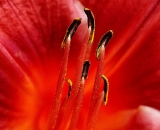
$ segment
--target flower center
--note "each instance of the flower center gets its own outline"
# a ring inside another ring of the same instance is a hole
[[[89,9],[85,8],[84,11],[86,14],[88,18],[88,29],[85,36],[84,41],[81,47],[78,59],[77,65],[73,82],[70,79],[66,78],[67,69],[69,53],[70,49],[71,41],[71,39],[76,31],[81,22],[81,19],[79,18],[74,19],[67,31],[63,41],[62,42],[61,46],[64,52],[63,51],[63,56],[61,65],[60,72],[56,88],[53,102],[49,117],[48,119],[47,130],[56,130],[60,129],[65,130],[65,129],[74,130],[77,128],[78,121],[82,104],[82,102],[84,94],[84,89],[85,81],[88,75],[89,65],[90,67],[90,61],[87,55],[85,55],[92,51],[91,50],[92,43],[94,38],[95,26],[95,22],[93,14]],[[114,33],[110,30],[102,37],[97,48],[96,53],[96,57],[98,61],[98,65],[94,83],[93,92],[91,98],[90,106],[88,110],[88,114],[87,119],[85,123],[85,129],[88,130],[93,129],[93,128],[101,105],[103,101],[105,106],[106,105],[108,98],[108,82],[107,78],[103,75],[104,60],[105,54],[105,47],[108,42],[111,38],[113,34]],[[65,81],[67,81],[69,85],[69,89],[68,94],[64,100],[65,101],[61,102],[62,95]],[[100,91],[101,81],[101,77],[104,81],[104,88],[101,93]]]

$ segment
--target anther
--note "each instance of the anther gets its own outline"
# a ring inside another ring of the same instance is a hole
[[[61,45],[61,48],[64,49],[68,38],[72,38],[74,34],[81,22],[81,18],[75,18],[71,24],[70,25],[66,32],[66,33]]]
[[[69,86],[68,95],[68,99],[69,97],[71,92],[72,86],[72,81],[68,78],[66,78],[67,83],[68,82]]]
[[[108,80],[103,74],[101,77],[104,81],[104,105],[106,105],[108,100],[108,96],[109,84]]]
[[[84,78],[84,81],[88,76],[88,72],[90,64],[90,61],[88,60],[84,62],[83,67],[82,74],[82,78]]]
[[[95,25],[94,15],[93,15],[92,11],[87,8],[84,8],[84,12],[85,12],[88,18],[88,28],[91,29],[90,35],[89,38],[89,44],[93,44],[92,43],[94,39]]]
[[[113,32],[114,31],[110,30],[105,34],[103,35],[100,41],[96,50],[96,58],[99,59],[100,52],[103,45],[105,47],[109,41],[112,37],[113,36]]]

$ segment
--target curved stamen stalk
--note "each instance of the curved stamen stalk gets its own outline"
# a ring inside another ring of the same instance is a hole
[[[86,130],[92,130],[94,127],[98,114],[100,107],[103,101],[104,96],[104,92],[100,92],[102,93],[100,94],[95,102],[93,112],[91,118],[90,116],[88,123],[87,121],[87,126]]]
[[[68,60],[69,55],[70,45],[71,39],[80,23],[81,19],[79,18],[75,19],[69,27],[67,31],[63,41],[61,45],[61,47],[64,51],[60,72],[57,85],[55,92],[54,99],[52,107],[52,111],[50,113],[48,123],[47,130],[66,130],[64,129],[75,130],[77,126],[78,125],[79,125],[78,121],[81,110],[82,102],[84,94],[84,87],[86,79],[88,76],[88,70],[90,65],[89,56],[88,54],[91,52],[92,44],[94,37],[95,27],[95,23],[93,14],[89,9],[85,8],[84,11],[86,14],[88,18],[88,29],[84,38],[84,40],[82,45],[80,51],[77,62],[77,65],[73,81],[73,85],[72,86],[72,81],[70,79],[66,79],[69,85],[69,88],[67,96],[65,97],[63,102],[61,103],[62,90],[63,90],[65,80],[66,76]],[[96,74],[93,91],[90,104],[88,117],[87,119],[86,126],[81,126],[89,130],[93,128],[102,102],[103,102],[105,106],[107,104],[108,96],[108,82],[107,78],[103,75],[102,76],[104,66],[105,48],[105,47],[111,38],[113,34],[114,33],[110,30],[102,37],[97,48],[96,53],[96,57],[98,61],[97,73]],[[104,88],[102,92],[100,94],[101,77],[104,81]],[[87,59],[86,61],[84,60]]]
[[[78,58],[77,65],[74,78],[73,83],[73,85],[70,97],[67,104],[67,108],[65,112],[66,113],[63,118],[65,119],[63,120],[68,120],[69,117],[71,117],[73,111],[74,105],[75,100],[79,90],[81,82],[81,75],[83,67],[84,62],[86,57],[86,53],[88,53],[88,46],[93,42],[94,36],[94,28],[96,26],[91,24],[95,24],[94,19],[93,13],[88,9],[85,8],[84,10],[88,18],[89,24],[88,29],[85,36],[84,41],[81,48]],[[65,125],[63,129],[67,128],[67,125],[66,127]]]
[[[100,88],[101,80],[101,76],[103,71],[104,65],[105,49],[105,47],[108,42],[112,36],[113,34],[113,33],[111,30],[107,32],[101,39],[97,48],[96,53],[96,57],[98,60],[98,66],[95,79],[93,90],[91,99],[91,103],[89,108],[89,112],[87,120],[87,123],[88,125],[93,114],[95,108],[94,106],[99,97],[99,93],[98,95]],[[88,130],[88,127],[87,128]]]
[[[106,105],[108,98],[108,82],[107,78],[103,75],[101,77],[104,81],[104,88],[102,92],[98,95],[98,97],[95,102],[93,112],[92,110],[92,114],[89,121],[88,121],[86,130],[90,130],[94,128],[95,122],[96,122],[99,110],[102,103],[103,101],[105,106]]]
[[[70,96],[71,91],[72,87],[72,81],[71,80],[67,78],[66,81],[67,81],[69,86],[68,93],[61,106],[60,111],[58,115],[58,118],[54,129],[56,130],[60,129],[62,120],[63,119],[63,115],[66,108],[66,105]]]
[[[95,24],[94,19],[93,13],[88,9],[86,7],[84,10],[88,18],[88,29],[84,39],[84,40],[83,44],[84,43],[81,48],[78,60],[77,67],[76,67],[77,69],[75,75],[74,81],[73,83],[73,87],[71,95],[71,99],[74,99],[77,94],[78,86],[79,88],[81,78],[81,74],[83,67],[83,65],[85,58],[88,46],[89,43],[90,45],[93,41],[94,37],[94,28],[96,26],[91,24]]]
[[[50,130],[55,127],[53,126],[57,123],[56,122],[58,116],[58,113],[60,108],[60,104],[62,92],[65,80],[67,70],[68,60],[70,48],[71,37],[73,36],[77,28],[80,24],[81,23],[81,19],[80,18],[76,18],[69,27],[67,31],[63,41],[61,45],[64,50],[64,52],[61,65],[60,72],[57,85],[54,96],[54,98],[51,111],[49,117],[48,121],[47,130]]]
[[[82,74],[80,87],[78,93],[76,97],[76,100],[74,106],[75,104],[75,108],[72,115],[69,128],[68,130],[75,130],[77,123],[80,112],[81,107],[83,98],[84,88],[85,81],[88,76],[88,72],[90,64],[90,61],[85,61],[84,66],[83,64],[83,69]]]

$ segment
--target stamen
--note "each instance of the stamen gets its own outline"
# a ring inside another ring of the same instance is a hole
[[[91,30],[89,40],[89,44],[93,44],[92,43],[94,39],[95,26],[95,22],[93,13],[91,12],[92,11],[87,8],[84,8],[84,12],[85,12],[88,18],[88,28]]]
[[[81,22],[81,18],[75,18],[68,28],[68,31],[67,29],[66,34],[61,45],[61,48],[64,49],[65,48],[66,42],[69,37],[72,38],[77,29]]]
[[[104,75],[100,76],[103,78],[104,82],[104,105],[106,105],[108,100],[108,96],[109,84],[108,80]]]
[[[89,112],[87,120],[87,124],[90,124],[91,120],[90,120],[94,114],[95,107],[95,103],[96,103],[98,99],[99,101],[99,93],[101,81],[101,78],[104,66],[105,49],[105,47],[108,42],[113,34],[113,32],[112,31],[108,31],[101,39],[98,46],[96,53],[96,58],[98,58],[98,66],[95,79],[93,90],[92,94],[91,101],[89,109]],[[89,128],[87,127],[89,130],[90,126],[89,125]]]
[[[71,24],[67,32],[66,33],[65,37],[61,45],[64,50],[64,52],[61,65],[60,72],[56,88],[53,100],[52,109],[51,109],[49,117],[47,126],[47,130],[51,130],[55,126],[58,115],[59,109],[60,109],[60,105],[62,93],[63,88],[65,80],[67,70],[68,60],[70,48],[70,44],[71,38],[74,34],[77,28],[80,23],[80,18],[78,18],[74,20]]]
[[[56,124],[54,130],[56,130],[60,129],[62,120],[63,118],[64,111],[65,111],[68,100],[69,97],[71,92],[72,86],[72,81],[68,78],[66,78],[66,82],[67,81],[69,86],[67,87],[69,87],[68,94],[64,100],[61,106],[58,116]]]
[[[69,86],[68,95],[68,99],[69,97],[71,92],[72,86],[72,81],[71,80],[67,78],[66,81],[68,82]]]
[[[101,77],[104,81],[104,89],[100,94],[95,102],[93,111],[89,121],[88,121],[87,125],[87,129],[85,130],[89,130],[94,128],[94,125],[96,121],[98,114],[102,101],[104,101],[104,105],[108,104],[107,103],[108,97],[108,80],[103,74]]]
[[[100,52],[103,45],[106,46],[109,41],[112,37],[113,36],[113,32],[114,31],[110,30],[105,34],[104,34],[100,41],[96,50],[96,58],[99,59]]]
[[[89,29],[88,29],[84,39],[84,43],[82,47],[81,48],[78,60],[76,73],[75,76],[73,84],[73,91],[71,95],[75,95],[73,96],[75,97],[78,91],[77,91],[80,84],[80,79],[81,79],[80,75],[82,71],[83,67],[83,65],[85,58],[88,47],[88,45],[92,43],[93,42],[94,34],[94,18],[92,12],[88,9],[86,9],[84,10],[88,18],[89,25]]]
[[[78,120],[81,108],[83,97],[84,91],[84,87],[85,81],[88,75],[89,65],[90,67],[90,61],[88,60],[86,61],[85,62],[83,66],[83,69],[82,74],[80,87],[77,95],[76,98],[75,104],[74,104],[75,106],[71,119],[70,125],[68,130],[75,130]]]
[[[94,37],[95,27],[95,22],[93,14],[89,9],[85,8],[84,11],[86,14],[88,18],[88,29],[84,38],[84,40],[82,46],[81,46],[77,62],[77,66],[75,72],[73,83],[73,87],[72,85],[72,81],[68,78],[66,79],[66,75],[69,55],[71,38],[72,38],[74,34],[81,22],[81,18],[76,18],[69,27],[64,38],[62,42],[61,47],[64,51],[61,68],[60,67],[60,72],[54,96],[54,100],[52,106],[52,110],[50,113],[48,123],[47,130],[56,130],[60,129],[65,130],[63,129],[75,130],[77,126],[78,121],[81,109],[83,97],[84,95],[84,88],[85,82],[88,76],[88,72],[90,64],[89,57],[89,55],[88,55],[91,51],[93,41]],[[90,130],[93,129],[95,122],[97,118],[98,112],[103,101],[105,106],[107,104],[108,96],[108,88],[109,84],[107,79],[103,74],[102,76],[104,66],[105,48],[105,47],[113,35],[113,34],[112,30],[110,30],[102,37],[97,48],[96,53],[96,57],[98,60],[98,65],[94,84],[93,91],[91,99],[91,103],[89,108],[89,112],[86,124],[86,130]],[[61,104],[61,100],[62,92],[64,86],[65,78],[68,83],[69,84],[69,88],[67,96],[65,98]],[[100,93],[101,78],[103,79],[104,83],[104,88],[102,92]],[[87,59],[86,61],[84,60]]]
[[[80,52],[78,58],[76,70],[73,82],[73,85],[71,93],[69,100],[67,104],[67,108],[65,112],[66,113],[63,118],[67,120],[70,115],[72,115],[71,111],[72,111],[75,106],[74,107],[74,103],[76,99],[76,97],[79,91],[80,83],[81,85],[81,79],[83,66],[84,60],[85,62],[86,52],[87,54],[89,50],[88,47],[93,41],[94,33],[94,29],[95,25],[91,25],[94,24],[94,19],[93,15],[91,11],[87,9],[86,12],[87,12],[86,14],[89,20],[88,21],[90,22],[89,27],[86,33],[83,44],[82,44]],[[66,127],[67,126],[63,127],[66,128]]]
[[[104,92],[101,92],[96,101],[95,102],[93,112],[90,118],[89,117],[89,121],[88,121],[86,130],[93,130],[95,125],[95,123],[97,119],[98,113],[104,97]]]

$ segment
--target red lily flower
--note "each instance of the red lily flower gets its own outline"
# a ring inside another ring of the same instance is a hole
[[[83,10],[84,6],[90,8],[95,16],[96,26],[95,37],[93,45],[93,53],[91,53],[91,66],[86,84],[84,93],[83,106],[78,122],[77,129],[83,129],[88,110],[91,95],[94,83],[97,62],[95,59],[95,50],[99,41],[101,36],[111,28],[114,32],[114,36],[106,48],[106,56],[103,74],[107,76],[110,85],[109,96],[109,100],[106,106],[101,107],[97,121],[95,125],[95,129],[100,130],[134,129],[141,130],[158,130],[160,127],[160,104],[159,106],[160,98],[159,94],[160,90],[160,60],[159,55],[160,49],[160,42],[159,33],[160,26],[159,22],[160,18],[160,3],[158,0],[140,1],[129,1],[127,2],[123,0],[119,1],[80,1],[63,1],[41,0],[37,1],[33,0],[24,1],[20,0],[5,0],[0,2],[0,54],[0,129],[4,130],[8,129],[15,130],[44,130],[46,126],[48,117],[50,111],[54,93],[58,78],[63,51],[59,48],[67,28],[74,18],[78,17],[82,18],[82,23],[73,37],[70,54],[67,76],[72,78],[74,75],[75,64],[78,54],[77,52],[82,45],[84,36],[87,30],[87,18]],[[61,123],[66,124],[67,120]]]

